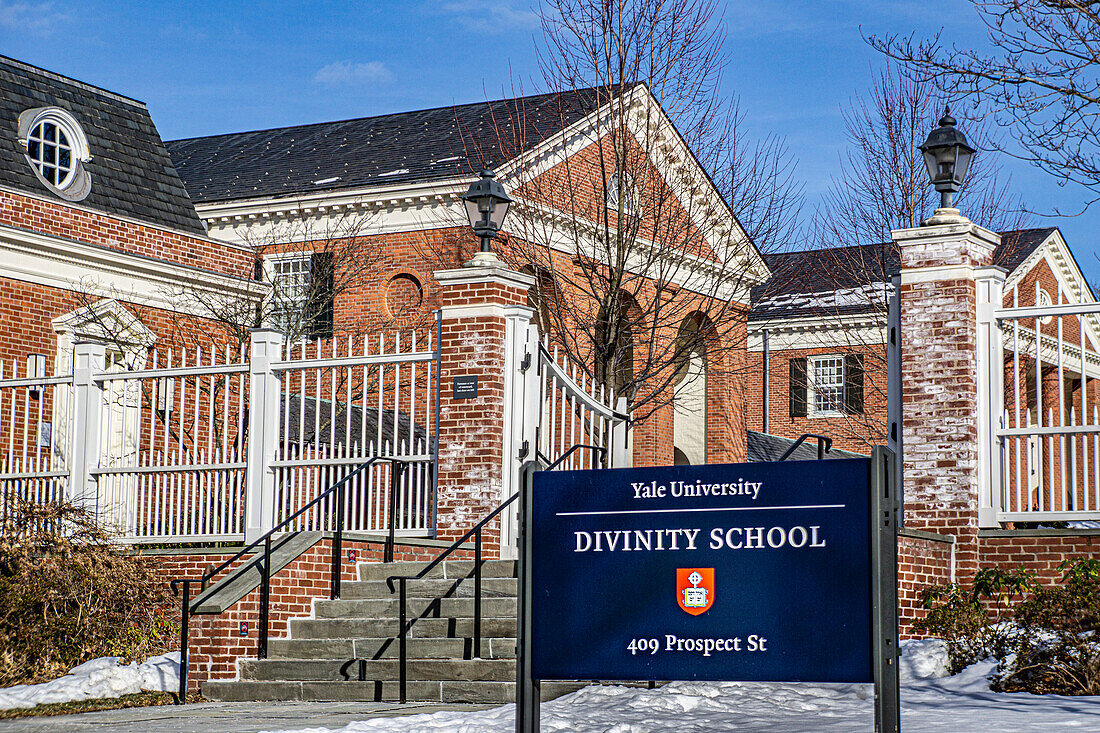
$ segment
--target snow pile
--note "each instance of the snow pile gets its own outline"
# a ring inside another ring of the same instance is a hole
[[[676,682],[654,690],[615,686],[591,686],[541,706],[541,730],[574,733],[625,733],[741,731],[784,733],[870,731],[873,727],[873,686],[862,684],[714,683]],[[1018,731],[1100,731],[1100,698],[991,693],[988,680],[997,665],[993,659],[973,665],[957,675],[947,678],[947,653],[942,641],[905,642],[901,667],[903,728],[931,733],[956,733],[961,730]],[[339,729],[339,733],[512,733],[514,729],[514,706],[509,705],[478,712],[444,712],[360,721]],[[294,733],[329,733],[329,729],[313,728]]]
[[[87,699],[114,698],[143,691],[176,691],[179,686],[179,652],[173,652],[166,655],[151,657],[146,662],[121,665],[119,656],[98,658],[73,668],[65,676],[43,683],[32,685],[19,685],[0,689],[0,709],[29,708],[41,704],[67,702]]]
[[[949,673],[949,657],[946,643],[939,639],[902,641],[902,657],[899,668],[902,685],[914,680],[922,680],[947,677]]]

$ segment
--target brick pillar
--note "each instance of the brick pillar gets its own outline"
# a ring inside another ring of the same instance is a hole
[[[982,392],[986,380],[979,379],[979,369],[988,367],[986,357],[979,353],[981,342],[978,319],[979,283],[990,278],[993,249],[999,244],[1000,235],[976,225],[952,209],[941,209],[920,227],[894,231],[893,238],[900,248],[901,264],[900,314],[903,351],[901,367],[905,526],[956,536],[958,567],[962,577],[972,574],[978,563],[977,541],[982,473],[979,468],[981,433],[978,407],[989,397]]]
[[[470,266],[433,273],[440,284],[440,301],[442,314],[439,488],[437,505],[439,538],[455,540],[515,491],[513,469],[519,466],[518,447],[512,437],[515,430],[513,405],[522,361],[523,342],[533,311],[524,305],[534,278],[489,262],[488,266]],[[477,375],[477,398],[454,399],[454,377]],[[487,556],[496,557],[500,552],[500,522],[493,522],[484,537]]]

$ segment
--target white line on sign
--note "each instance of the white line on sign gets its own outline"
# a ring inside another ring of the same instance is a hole
[[[744,511],[778,510],[787,509],[817,509],[846,508],[842,503],[832,505],[806,505],[784,506],[752,507],[727,507],[705,508],[673,509],[600,511],[584,512],[558,512],[555,516],[578,516],[603,515],[671,513],[706,512]]]

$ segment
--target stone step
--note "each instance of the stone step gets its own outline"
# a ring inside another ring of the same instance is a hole
[[[204,697],[217,701],[396,701],[399,697],[397,681],[372,682],[296,681],[243,681],[207,681],[202,684],[201,692]],[[473,703],[499,704],[515,701],[515,682],[469,681],[410,681],[407,685],[407,700],[418,702]],[[541,686],[541,698],[544,702],[585,687],[587,683],[577,682],[544,682]]]
[[[369,659],[396,658],[399,652],[399,641],[394,638],[362,638],[358,639],[270,639],[268,649],[269,659],[336,659],[345,660],[355,658]],[[472,659],[472,639],[455,638],[425,639],[409,638],[407,652],[410,659]],[[481,657],[492,659],[514,659],[516,652],[516,639],[508,637],[482,638]]]
[[[420,572],[429,563],[421,562],[404,561],[391,563],[360,563],[358,567],[360,581],[385,581],[389,576],[402,575],[413,576]],[[468,577],[472,579],[473,561],[467,560],[443,561],[429,572],[426,578],[444,579],[456,579]],[[516,577],[516,561],[500,560],[485,560],[482,564],[482,578]]]
[[[425,579],[408,583],[407,590],[409,599],[416,598],[471,597],[474,593],[474,578],[462,579]],[[342,600],[356,600],[390,598],[397,597],[396,589],[392,594],[384,580],[346,582],[342,583],[341,596]],[[516,597],[518,593],[517,578],[482,577],[482,597]]]
[[[397,618],[315,619],[290,619],[291,639],[347,639],[394,636],[399,633]],[[469,618],[426,618],[410,620],[409,638],[459,638],[473,636],[473,620]],[[515,615],[506,618],[490,617],[482,618],[481,637],[515,637],[517,622]]]
[[[400,613],[400,601],[396,598],[390,599],[342,600],[318,600],[314,606],[314,619],[388,618],[397,619]],[[451,598],[435,599],[417,598],[407,599],[406,607],[407,618],[472,618],[474,614],[474,598]],[[481,613],[483,617],[499,617],[516,616],[518,612],[518,602],[516,598],[482,598]]]
[[[358,681],[361,674],[366,681],[386,681],[399,679],[399,663],[398,659],[344,660],[266,660],[241,660],[239,664],[241,680],[282,681]],[[413,660],[407,661],[407,680],[429,681],[515,681],[516,660],[459,659]]]

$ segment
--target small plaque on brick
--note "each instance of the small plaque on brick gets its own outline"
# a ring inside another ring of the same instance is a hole
[[[478,375],[464,375],[454,377],[453,388],[453,399],[457,400],[466,399],[472,399],[478,397]]]

